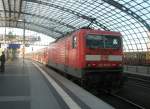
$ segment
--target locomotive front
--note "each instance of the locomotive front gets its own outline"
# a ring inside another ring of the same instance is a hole
[[[85,47],[84,55],[83,59],[85,59],[84,64],[84,75],[86,79],[86,83],[87,81],[87,80],[93,83],[99,84],[100,86],[110,88],[117,88],[122,86],[123,82],[123,74],[122,76],[123,68],[122,59],[123,55],[122,42],[121,34],[117,32],[101,31],[97,30],[97,31],[92,30],[94,31],[88,31],[84,36],[84,49]]]

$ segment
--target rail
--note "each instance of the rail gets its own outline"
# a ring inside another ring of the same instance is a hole
[[[110,95],[121,100],[137,108],[138,109],[147,109],[142,106],[137,104],[132,101],[120,96],[115,94],[112,94]]]

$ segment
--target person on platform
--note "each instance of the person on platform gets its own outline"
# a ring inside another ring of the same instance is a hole
[[[1,64],[1,72],[4,72],[5,70],[5,55],[3,51],[2,54],[0,58]]]

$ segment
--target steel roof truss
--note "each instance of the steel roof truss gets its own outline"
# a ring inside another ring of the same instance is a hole
[[[81,18],[84,19],[89,20],[87,21],[92,22],[94,23],[98,26],[104,29],[105,30],[110,30],[102,24],[95,20],[94,22],[93,21],[93,19],[96,19],[82,14],[73,10],[65,8],[66,7],[62,7],[51,3],[48,3],[36,0],[24,0],[22,1],[31,2],[44,5],[49,6],[54,8],[59,9],[63,11],[67,12],[71,14],[76,15],[76,16]]]
[[[150,31],[150,25],[138,15],[132,11],[128,8],[121,4],[120,4],[117,2],[113,0],[102,0],[107,3],[108,3],[108,4],[113,6],[119,9],[127,14],[131,16],[137,20],[141,23]]]

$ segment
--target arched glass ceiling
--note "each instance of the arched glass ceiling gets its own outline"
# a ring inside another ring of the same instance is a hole
[[[95,17],[96,21],[93,22],[92,27],[102,29],[104,30],[119,31],[122,33],[123,37],[124,47],[124,51],[146,51],[150,50],[150,38],[149,34],[150,30],[150,0],[0,0],[0,10],[1,14],[0,26],[16,27],[20,28],[24,28],[24,22],[18,22],[19,18],[25,21],[25,28],[30,29],[36,31],[41,32],[50,36],[56,38],[60,37],[67,32],[88,25],[92,22]]]

